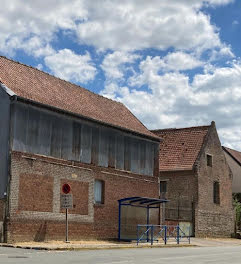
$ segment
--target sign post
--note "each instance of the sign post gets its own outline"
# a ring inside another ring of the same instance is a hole
[[[69,243],[68,238],[68,209],[72,209],[73,207],[73,198],[72,194],[70,194],[71,189],[69,184],[64,184],[62,187],[62,192],[65,194],[61,194],[61,208],[66,210],[66,215],[65,219],[66,224],[66,228],[65,232],[66,236],[65,242],[68,243]]]

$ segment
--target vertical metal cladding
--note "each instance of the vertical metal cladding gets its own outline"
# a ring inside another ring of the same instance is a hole
[[[0,118],[1,122],[0,129],[0,199],[4,197],[4,193],[6,192],[6,188],[8,179],[8,154],[9,144],[8,146],[9,138],[10,117],[10,102],[9,97],[5,91],[0,88]]]
[[[56,157],[62,159],[79,161],[84,163],[97,165],[103,167],[112,167],[118,169],[129,171],[139,174],[148,175],[152,176],[154,170],[155,148],[158,148],[158,144],[124,132],[118,131],[118,129],[104,127],[104,126],[81,120],[47,110],[28,105],[16,101],[14,115],[14,129],[13,150]]]

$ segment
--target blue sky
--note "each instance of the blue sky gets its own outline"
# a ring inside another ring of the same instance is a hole
[[[176,127],[182,127],[211,124],[211,120],[215,120],[222,143],[227,146],[241,151],[241,58],[241,49],[240,45],[241,37],[241,1],[237,0],[148,0],[90,0],[41,0],[32,1],[2,0],[0,8],[1,12],[0,23],[0,54],[50,73],[63,79],[73,82],[94,92],[124,103],[149,129]]]

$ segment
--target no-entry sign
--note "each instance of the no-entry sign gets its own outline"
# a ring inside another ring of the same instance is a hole
[[[68,194],[69,193],[71,189],[69,184],[65,183],[67,184],[63,184],[62,188],[62,192],[65,194]]]

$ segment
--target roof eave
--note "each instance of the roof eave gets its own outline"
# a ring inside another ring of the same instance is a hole
[[[10,96],[16,100],[21,102],[27,103],[38,106],[57,112],[62,113],[79,118],[89,121],[104,125],[112,128],[118,129],[125,132],[131,133],[135,135],[147,138],[150,140],[160,143],[162,140],[160,137],[156,136],[157,137],[153,137],[151,136],[146,134],[140,133],[136,131],[124,128],[120,126],[114,125],[100,121],[96,119],[88,117],[78,114],[65,110],[52,106],[45,104],[29,99],[14,94]]]
[[[17,95],[3,83],[0,81],[0,87],[11,97]]]
[[[231,158],[233,158],[239,165],[240,166],[241,166],[241,162],[236,159],[223,145],[222,148]]]
[[[165,170],[160,169],[159,172],[168,172],[183,171],[192,171],[193,169],[193,167],[188,167],[190,168],[181,168],[167,169],[163,169]]]

